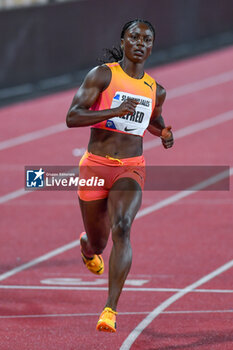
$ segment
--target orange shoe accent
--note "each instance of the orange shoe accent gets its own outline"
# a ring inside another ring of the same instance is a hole
[[[100,331],[113,333],[116,332],[116,318],[117,312],[108,307],[105,307],[105,308],[101,314],[96,327],[97,330]]]
[[[101,275],[104,271],[104,263],[103,259],[101,255],[94,255],[93,258],[87,258],[83,253],[81,247],[81,243],[80,241],[80,246],[82,259],[87,268],[93,273],[99,275]],[[83,232],[80,236],[80,240],[81,242],[81,238],[87,233]]]

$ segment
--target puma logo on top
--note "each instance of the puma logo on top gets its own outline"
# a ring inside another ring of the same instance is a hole
[[[149,84],[145,81],[144,80],[144,84],[150,87],[151,90],[153,91],[152,85],[154,84],[154,81],[151,85]]]

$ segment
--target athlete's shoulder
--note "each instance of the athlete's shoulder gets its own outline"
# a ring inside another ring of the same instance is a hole
[[[161,84],[157,83],[157,94],[158,96],[162,96],[166,97],[166,90],[165,89]]]
[[[90,70],[87,75],[88,78],[91,79],[99,78],[107,76],[111,76],[111,70],[106,63],[101,65],[97,66]]]
[[[110,83],[112,75],[111,70],[107,65],[103,64],[95,67],[89,71],[85,79],[84,84],[87,85],[91,86],[95,85],[99,87],[100,87],[101,90],[105,90],[108,86]]]
[[[105,63],[105,64],[110,70],[113,78],[114,77],[125,76],[125,74],[120,65],[119,62],[113,62],[109,63]]]
[[[157,83],[156,96],[157,105],[162,105],[166,97],[166,92],[165,88],[161,85]]]

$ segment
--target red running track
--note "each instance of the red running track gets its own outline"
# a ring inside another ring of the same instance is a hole
[[[64,124],[65,115],[75,90],[0,109],[1,137],[0,141],[1,157],[1,187],[0,191],[1,219],[0,254],[1,258],[0,275],[0,350],[51,350],[122,349],[171,350],[175,349],[228,350],[233,349],[233,283],[232,270],[233,260],[232,245],[233,210],[232,185],[230,191],[200,191],[179,199],[174,197],[178,192],[144,191],[141,212],[132,229],[133,265],[119,303],[116,335],[95,332],[96,322],[105,302],[107,293],[107,270],[99,279],[86,272],[80,258],[77,239],[83,228],[75,192],[24,192],[24,165],[76,165],[80,157],[73,157],[72,149],[82,150],[87,144],[89,129],[66,130]],[[228,165],[232,167],[233,87],[233,47],[224,50],[151,70],[151,74],[167,89],[168,95],[163,114],[168,124],[172,124],[176,137],[175,147],[165,151],[150,134],[145,137],[145,156],[148,164],[161,165]],[[111,246],[110,240],[103,257],[107,262]],[[27,141],[28,134],[38,132],[35,140]],[[44,261],[32,261],[40,256],[44,256]],[[167,204],[162,207],[162,201],[169,198]],[[191,286],[192,291],[183,291],[187,286]],[[43,255],[53,251],[52,257]],[[73,247],[66,247],[70,242],[74,242]],[[146,318],[147,324],[138,325]],[[142,210],[151,208],[150,214]],[[181,130],[188,127],[183,135]],[[54,250],[63,247],[59,252]]]

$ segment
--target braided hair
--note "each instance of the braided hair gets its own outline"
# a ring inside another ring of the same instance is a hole
[[[103,59],[99,60],[101,62],[99,63],[116,62],[122,60],[123,56],[123,51],[120,45],[117,47],[113,46],[112,49],[105,48],[104,50],[104,54]],[[134,24],[141,23],[142,23],[146,24],[153,34],[153,38],[155,39],[155,30],[153,26],[149,21],[141,19],[136,19],[126,23],[123,27],[121,33],[121,39],[123,39],[126,31]]]

